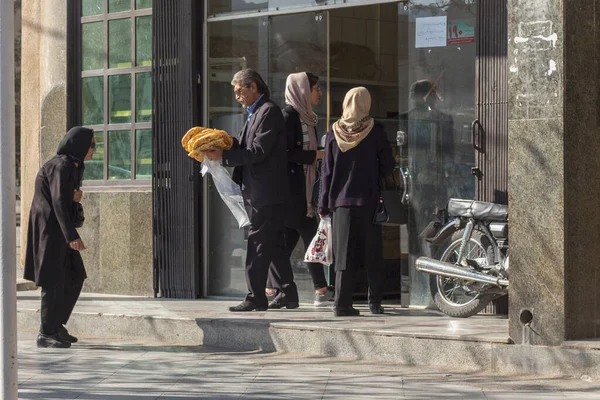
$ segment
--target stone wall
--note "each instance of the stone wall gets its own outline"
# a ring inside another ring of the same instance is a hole
[[[596,0],[508,0],[509,20],[509,197],[511,237],[510,276],[510,336],[517,343],[560,345],[564,340],[600,337],[600,308],[598,291],[600,277],[598,256],[600,252],[600,211],[597,205],[600,194],[600,140],[597,111],[598,103],[598,27],[594,22],[600,2]]]
[[[96,293],[108,293],[130,295],[153,295],[152,262],[152,198],[151,191],[141,192],[89,192],[84,186],[84,198],[82,202],[86,217],[84,226],[78,230],[87,249],[82,253],[88,277],[84,286],[84,291]]]
[[[66,36],[67,2],[49,2],[34,0],[22,0],[22,88],[21,139],[22,159],[21,178],[22,182],[21,195],[21,238],[22,248],[26,248],[26,238],[29,212],[34,190],[35,177],[41,165],[54,156],[59,142],[67,130],[67,78],[66,74],[67,52]],[[93,193],[86,189],[84,181],[84,205],[86,216],[85,225],[79,232],[87,248],[82,254],[89,275],[83,290],[91,292],[137,295],[152,295],[152,203],[151,188],[134,191]],[[21,266],[24,262],[25,251],[21,251]]]

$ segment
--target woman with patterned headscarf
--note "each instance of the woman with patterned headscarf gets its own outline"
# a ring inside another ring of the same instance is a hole
[[[353,316],[361,313],[351,305],[355,276],[360,265],[364,265],[367,270],[369,292],[368,296],[370,312],[376,314],[384,313],[381,304],[384,286],[381,227],[372,222],[380,196],[379,180],[393,172],[394,161],[384,128],[370,117],[371,97],[367,89],[363,87],[352,88],[346,95],[343,104],[343,117],[335,122],[326,137],[318,213],[323,216],[333,213],[333,225],[332,229],[334,257],[336,274],[334,309],[334,316]]]
[[[42,288],[41,295],[41,324],[37,342],[37,347],[67,348],[78,339],[68,333],[65,327],[81,291],[86,274],[80,253],[85,247],[75,227],[74,214],[75,204],[81,201],[82,193],[79,189],[83,177],[84,161],[92,158],[95,148],[93,130],[82,127],[74,127],[68,131],[58,146],[57,154],[42,166],[36,177],[34,194],[30,210],[27,237],[24,278],[33,281]]]
[[[291,194],[291,201],[287,212],[285,226],[285,252],[288,260],[301,237],[306,249],[316,232],[318,223],[313,202],[313,191],[317,175],[317,162],[323,158],[323,150],[318,150],[316,126],[319,119],[312,108],[319,104],[322,93],[318,83],[318,76],[309,72],[289,74],[286,81],[285,96],[286,107],[282,110],[286,126],[288,169],[288,178]],[[315,289],[314,307],[330,305],[333,298],[333,289],[327,286],[323,265],[318,263],[306,263]],[[288,305],[276,298],[271,303],[269,308],[280,308]],[[277,276],[270,271],[269,279],[274,288],[278,289]]]

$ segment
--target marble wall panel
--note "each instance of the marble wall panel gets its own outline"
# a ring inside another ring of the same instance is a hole
[[[135,192],[89,193],[85,192],[83,202],[86,215],[85,226],[79,230],[87,249],[82,253],[88,275],[84,288],[86,292],[153,296],[152,265],[152,197],[150,192]]]
[[[600,307],[597,289],[600,285],[599,261],[600,251],[600,213],[597,204],[600,193],[600,137],[598,130],[598,22],[594,19],[598,12],[599,0],[509,0],[509,86],[510,100],[509,123],[509,201],[511,224],[511,261],[510,336],[517,343],[560,345],[564,340],[600,337]],[[533,314],[532,323],[524,327],[519,318],[525,308]]]
[[[600,338],[600,295],[598,289],[600,282],[600,210],[598,203],[600,196],[600,136],[597,129],[598,113],[598,53],[594,50],[598,49],[597,22],[593,19],[596,14],[597,0],[582,1],[569,0],[565,2],[565,122],[565,290],[565,339]]]
[[[509,12],[508,16],[509,28],[508,33],[509,49],[508,53],[509,75],[509,95],[510,119],[524,119],[555,118],[562,114],[563,46],[562,8],[560,0],[508,0]]]
[[[517,344],[558,344],[562,342],[564,329],[563,265],[565,253],[563,232],[564,234],[563,171],[563,128],[561,119],[550,119],[546,120],[509,120],[509,191],[510,239],[510,293],[509,300],[510,336]],[[523,332],[519,319],[524,308],[534,313],[531,327],[537,334],[527,331]]]

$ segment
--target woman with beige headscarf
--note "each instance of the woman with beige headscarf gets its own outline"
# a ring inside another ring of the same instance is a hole
[[[317,76],[309,72],[302,72],[289,75],[286,81],[285,95],[286,107],[282,110],[286,126],[288,169],[288,178],[291,194],[291,200],[286,217],[285,228],[285,254],[290,257],[299,239],[302,238],[305,248],[309,245],[317,230],[318,222],[313,201],[313,189],[315,184],[317,173],[316,167],[317,161],[323,158],[323,150],[318,150],[316,126],[318,119],[313,109],[319,102],[322,95]],[[315,289],[314,307],[330,306],[333,299],[333,290],[327,285],[323,265],[319,263],[306,263]],[[280,308],[287,305],[276,296],[269,308]],[[272,268],[269,275],[269,280],[276,289],[278,279]]]
[[[326,137],[324,159],[322,168],[321,189],[318,211],[321,216],[333,213],[333,225],[332,229],[334,257],[336,274],[334,309],[334,316],[353,316],[361,313],[352,306],[352,297],[356,272],[361,264],[366,267],[369,291],[368,299],[371,313],[378,314],[384,313],[381,304],[384,284],[382,250],[381,227],[372,221],[380,197],[379,180],[392,172],[394,167],[394,161],[384,128],[370,117],[371,97],[367,89],[363,87],[352,88],[346,95],[343,104],[343,117],[335,122]]]

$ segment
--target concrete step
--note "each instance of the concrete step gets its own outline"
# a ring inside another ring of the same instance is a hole
[[[226,308],[238,302],[218,300],[169,300],[116,296],[83,294],[68,324],[69,332],[79,336],[142,339],[174,344],[211,346],[230,350],[299,353],[316,356],[350,358],[415,365],[504,373],[581,376],[600,378],[600,342],[570,343],[560,347],[548,347],[511,344],[507,334],[507,320],[494,317],[474,317],[467,319],[452,319],[433,311],[405,309],[389,305],[384,315],[370,315],[366,306],[357,306],[365,316],[342,318],[331,317],[331,311],[314,311],[310,305],[303,305],[297,310],[238,313],[227,313]],[[19,292],[18,321],[19,330],[37,330],[39,326],[39,292]]]
[[[17,278],[17,291],[29,291],[36,290],[37,288],[36,284],[34,282],[30,281],[21,278]]]

